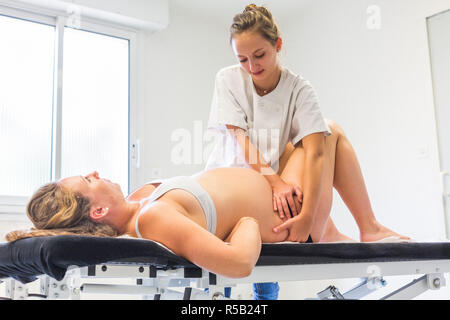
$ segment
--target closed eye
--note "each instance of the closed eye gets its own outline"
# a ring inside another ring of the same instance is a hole
[[[257,59],[259,59],[264,57],[265,53],[262,54],[253,56]],[[241,60],[238,60],[242,63],[244,63],[249,59],[245,58]]]

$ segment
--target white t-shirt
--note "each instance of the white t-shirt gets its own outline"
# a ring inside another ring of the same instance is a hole
[[[218,139],[206,165],[206,170],[218,167],[249,167],[243,155],[242,149],[227,131],[225,125],[233,125],[246,130],[251,142],[259,151],[265,160],[274,170],[278,172],[278,162],[288,142],[296,144],[309,134],[323,132],[326,136],[331,133],[320,110],[315,92],[309,82],[284,67],[281,68],[281,78],[276,88],[271,92],[263,96],[258,96],[251,77],[240,65],[234,65],[220,70],[216,75],[215,86],[208,125],[208,129],[216,131]]]

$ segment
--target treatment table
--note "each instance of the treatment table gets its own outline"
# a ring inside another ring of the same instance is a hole
[[[29,238],[10,243],[0,243],[0,282],[5,288],[4,299],[80,299],[83,293],[106,294],[132,294],[148,299],[182,299],[186,300],[225,299],[224,288],[244,283],[250,283],[359,278],[360,282],[348,292],[342,293],[334,286],[330,286],[316,295],[315,299],[359,299],[386,285],[385,276],[414,275],[416,279],[386,295],[381,299],[411,299],[428,290],[435,290],[445,286],[444,274],[450,272],[450,242],[376,243],[285,243],[263,244],[260,257],[251,274],[244,278],[229,278],[209,272],[178,256],[159,243],[149,240],[130,238],[110,238],[86,236],[65,236],[58,236]],[[122,284],[107,283],[107,279],[128,279],[130,283]],[[38,291],[32,292],[29,285],[38,283]],[[95,283],[87,283],[89,279],[96,279]]]

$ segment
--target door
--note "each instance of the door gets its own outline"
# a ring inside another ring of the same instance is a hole
[[[440,167],[442,178],[443,196],[446,224],[446,232],[447,238],[450,238],[450,10],[446,11],[427,18],[428,35],[430,52],[435,108],[435,115],[438,139],[440,162]]]

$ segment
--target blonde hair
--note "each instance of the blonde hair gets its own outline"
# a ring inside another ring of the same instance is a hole
[[[251,4],[246,6],[243,12],[234,16],[232,24],[230,28],[230,44],[232,40],[234,35],[238,35],[244,32],[255,32],[259,34],[273,45],[275,45],[277,41],[280,36],[280,33],[276,23],[275,22],[270,11],[262,6],[258,6],[254,4]]]
[[[118,231],[109,225],[97,223],[90,219],[89,213],[90,209],[90,203],[89,199],[77,193],[63,187],[59,184],[54,182],[43,185],[36,191],[29,201],[26,207],[26,214],[35,227],[28,230],[19,230],[8,233],[5,237],[7,241],[15,241],[24,238],[40,236],[69,235],[84,235],[112,237],[119,235]]]

